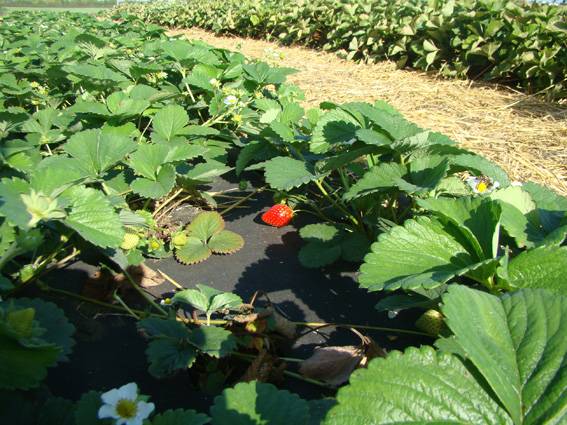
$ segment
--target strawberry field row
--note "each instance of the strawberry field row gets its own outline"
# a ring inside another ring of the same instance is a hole
[[[487,1],[483,0],[456,1],[452,0],[431,1],[419,0],[317,0],[313,1],[190,0],[184,1],[124,5],[119,10],[134,13],[147,21],[178,28],[198,27],[217,32],[281,41],[286,44],[301,44],[329,51],[335,51],[345,58],[371,62],[387,59],[397,62],[398,66],[438,71],[442,76],[478,79],[501,82],[531,93],[545,93],[550,98],[565,98],[567,88],[564,77],[567,70],[567,54],[563,47],[567,44],[566,7],[518,0]]]

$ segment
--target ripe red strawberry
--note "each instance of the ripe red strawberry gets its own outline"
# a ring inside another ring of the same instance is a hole
[[[276,204],[261,216],[262,221],[267,224],[276,227],[281,227],[289,224],[294,215],[292,209],[288,206],[284,204]]]

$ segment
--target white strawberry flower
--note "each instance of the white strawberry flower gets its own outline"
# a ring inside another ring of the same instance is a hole
[[[103,405],[99,408],[98,415],[99,420],[109,418],[116,420],[115,425],[143,425],[144,420],[148,418],[153,411],[155,407],[153,403],[149,403],[139,399],[137,383],[129,383],[119,388],[111,390],[101,395]]]
[[[470,186],[474,193],[479,194],[484,194],[489,193],[495,190],[501,186],[499,182],[487,177],[478,177],[472,176],[466,179],[467,184]]]
[[[238,99],[237,97],[233,95],[228,95],[230,96],[225,97],[223,101],[224,104],[228,106],[234,106],[238,103]]]

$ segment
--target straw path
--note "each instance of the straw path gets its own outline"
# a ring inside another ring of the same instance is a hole
[[[184,34],[191,39],[200,39],[214,46],[240,51],[247,56],[262,59],[273,59],[272,51],[283,53],[283,58],[276,61],[275,65],[295,68],[300,71],[288,79],[306,92],[304,106],[316,106],[323,101],[343,102],[384,100],[390,103],[408,118],[424,128],[429,128],[450,136],[462,146],[489,158],[504,168],[514,180],[523,181],[531,180],[550,186],[563,195],[567,195],[567,106],[542,102],[538,99],[505,88],[460,80],[436,78],[423,72],[398,70],[393,63],[363,64],[342,60],[335,55],[299,47],[284,47],[271,42],[233,37],[218,36],[200,29],[172,30],[170,34]]]

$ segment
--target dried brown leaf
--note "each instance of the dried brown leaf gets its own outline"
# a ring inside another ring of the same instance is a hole
[[[256,313],[252,313],[248,314],[241,314],[237,315],[232,318],[233,322],[241,324],[246,324],[252,322],[253,322],[258,319],[258,314]]]
[[[359,367],[366,367],[369,361],[377,357],[386,357],[387,354],[385,350],[376,343],[371,337],[365,336],[364,347],[364,356],[359,365]]]
[[[324,382],[335,387],[347,382],[351,374],[357,367],[364,358],[364,352],[360,347],[352,346],[332,346],[328,347],[318,347],[310,358],[302,362],[298,371],[306,377]]]
[[[142,264],[135,266],[130,266],[127,270],[134,282],[143,287],[151,287],[160,285],[165,282],[165,279],[158,273],[149,267],[142,263]]]
[[[273,317],[275,322],[275,326],[274,330],[284,336],[290,339],[294,339],[296,335],[296,325],[290,321],[281,314],[276,310],[272,308],[268,309]]]

